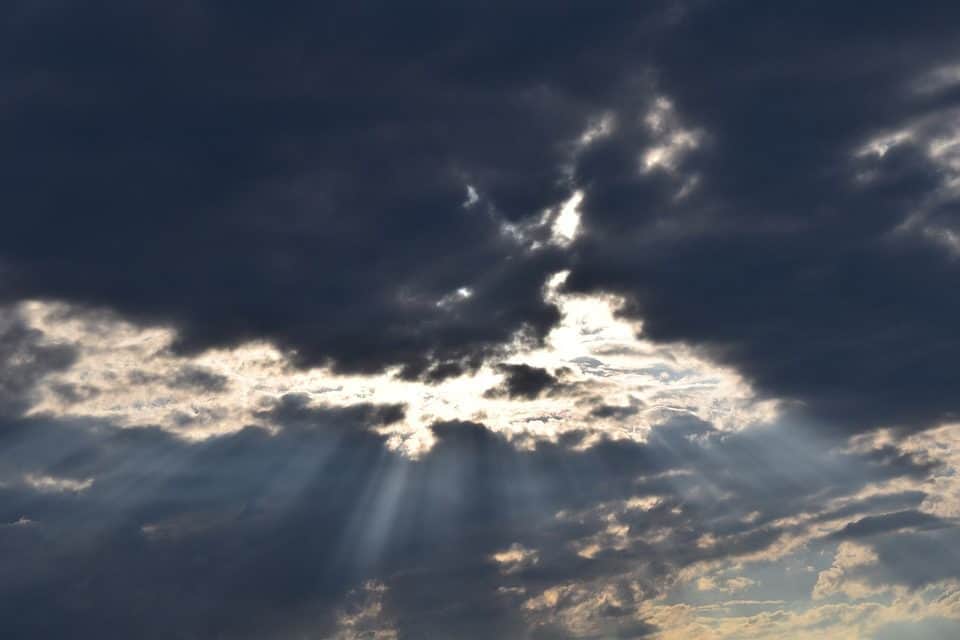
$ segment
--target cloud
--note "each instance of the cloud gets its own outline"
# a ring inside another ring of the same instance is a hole
[[[852,569],[872,565],[878,561],[878,556],[868,547],[863,546],[848,542],[844,542],[839,546],[833,563],[830,568],[819,574],[812,595],[814,600],[822,599],[841,591],[850,597],[855,598],[862,597],[871,593],[870,587],[848,579],[848,572]]]
[[[43,333],[28,326],[14,309],[0,309],[0,420],[5,416],[14,416],[26,410],[32,403],[32,395],[37,384],[50,373],[65,370],[72,365],[76,357],[76,353],[72,346],[47,342]]]
[[[505,397],[513,399],[534,399],[542,394],[557,390],[562,386],[556,376],[550,373],[545,369],[524,364],[504,364],[497,365],[498,370],[504,374],[503,382],[498,386],[490,389],[484,394],[488,397]]]
[[[378,428],[403,414],[400,407],[361,405],[341,407],[315,405],[302,396],[289,396],[262,410],[256,427],[192,442],[155,428],[118,428],[97,420],[30,418],[6,422],[2,430],[3,449],[18,452],[0,465],[0,521],[35,523],[3,530],[6,573],[0,584],[10,634],[54,635],[93,626],[108,615],[112,637],[216,633],[239,637],[289,637],[300,633],[347,634],[350,629],[438,637],[522,637],[528,633],[557,637],[626,637],[655,630],[643,603],[681,583],[684,572],[725,562],[749,562],[802,532],[789,518],[824,511],[824,495],[843,497],[886,482],[923,481],[931,468],[918,461],[839,448],[826,455],[814,432],[766,427],[730,434],[689,418],[655,427],[647,442],[601,440],[587,446],[575,437],[522,449],[478,423],[450,422],[434,424],[435,446],[415,460],[389,449]],[[723,589],[749,594],[757,577],[743,573],[722,578]],[[884,505],[865,503],[847,516],[853,521]],[[879,566],[893,570],[878,547]],[[362,596],[363,584],[384,585]],[[803,534],[813,544],[819,529]]]
[[[956,3],[807,6],[684,0],[598,6],[580,2],[291,2],[269,8],[210,2],[94,6],[13,0],[0,31],[3,232],[0,239],[0,615],[9,637],[452,638],[750,638],[944,635],[960,617],[957,422],[959,412],[960,150]]]
[[[960,309],[948,283],[960,277],[955,251],[903,226],[921,216],[914,229],[954,229],[957,194],[951,132],[957,93],[918,94],[911,88],[917,78],[943,68],[957,34],[941,20],[957,11],[943,3],[925,19],[905,22],[891,3],[866,11],[838,6],[780,11],[705,2],[652,47],[655,87],[671,105],[675,126],[702,131],[701,141],[671,161],[670,171],[637,171],[637,157],[658,149],[647,122],[618,117],[618,134],[593,142],[577,159],[574,176],[583,193],[581,228],[567,287],[574,292],[611,291],[627,298],[622,313],[643,322],[643,335],[656,341],[689,343],[743,373],[759,392],[796,402],[850,432],[882,425],[910,429],[927,428],[958,414],[957,378],[950,372],[960,353],[953,335]],[[864,144],[893,129],[915,133],[882,154],[859,154]],[[657,101],[623,106],[623,113],[640,108],[655,116]]]
[[[11,180],[0,204],[12,219],[0,247],[0,299],[53,298],[119,311],[132,321],[175,326],[182,353],[262,338],[277,344],[302,366],[331,364],[344,371],[369,372],[400,366],[405,377],[441,378],[471,369],[521,339],[537,341],[559,320],[557,310],[540,295],[547,277],[563,264],[550,225],[575,190],[566,177],[571,155],[588,122],[635,68],[628,58],[610,67],[640,33],[661,21],[667,2],[653,4],[641,14],[627,7],[600,12],[575,2],[527,5],[476,3],[451,8],[439,3],[423,3],[415,10],[372,3],[321,8],[299,1],[285,9],[228,8],[202,1],[187,11],[165,6],[113,9],[16,2],[4,40],[5,110],[3,165]],[[543,29],[542,13],[549,8],[551,28]]]
[[[867,537],[877,534],[909,528],[924,528],[950,526],[950,523],[933,515],[913,510],[906,510],[877,516],[869,516],[848,524],[841,530],[834,535],[839,538],[856,538]]]
[[[215,393],[224,391],[227,387],[229,380],[226,376],[199,367],[187,366],[178,371],[172,379],[167,381],[167,385],[174,389],[191,389],[202,392]]]

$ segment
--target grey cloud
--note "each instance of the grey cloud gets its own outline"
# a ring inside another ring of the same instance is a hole
[[[193,444],[154,428],[119,429],[96,421],[17,420],[4,425],[1,445],[9,452],[0,465],[0,522],[33,521],[33,526],[0,532],[6,539],[2,605],[13,636],[54,636],[112,621],[107,637],[224,634],[233,637],[292,637],[309,627],[314,632],[334,629],[338,603],[367,579],[378,578],[387,586],[383,609],[403,637],[525,637],[545,621],[525,616],[516,601],[497,592],[500,587],[523,587],[530,596],[557,584],[617,581],[627,572],[651,595],[662,592],[680,569],[702,560],[732,558],[766,549],[785,533],[771,522],[789,513],[822,511],[823,499],[852,495],[875,482],[901,477],[922,477],[931,468],[908,457],[878,461],[868,455],[825,451],[814,432],[772,427],[728,435],[700,422],[683,419],[653,429],[647,444],[604,440],[582,450],[574,437],[522,451],[478,423],[441,423],[433,426],[436,444],[421,460],[410,460],[388,450],[373,428],[403,415],[401,406],[313,407],[304,396],[287,396],[258,414],[258,422],[279,429],[274,435],[256,426]],[[611,515],[627,526],[627,547],[607,548],[590,558],[577,555],[574,546],[604,534]],[[539,562],[504,576],[489,557],[515,544],[537,551]],[[634,616],[636,602],[622,611],[606,610],[605,637],[651,630]],[[93,482],[81,492],[41,492],[22,481],[27,475]],[[648,510],[624,510],[623,499],[658,495],[660,502]],[[671,535],[659,541],[647,541],[646,534],[665,528]],[[717,541],[707,548],[696,544],[707,533]]]
[[[166,383],[169,387],[174,389],[193,390],[210,393],[220,393],[228,388],[229,378],[225,376],[201,367],[191,366],[185,366],[178,370]]]
[[[53,392],[61,399],[69,403],[76,403],[96,397],[101,392],[98,388],[90,385],[67,383],[53,383],[50,387]]]
[[[562,375],[563,371],[552,374],[545,369],[524,364],[503,364],[498,365],[497,369],[505,376],[501,384],[488,390],[485,394],[489,397],[507,397],[513,399],[535,399],[543,394],[558,391],[563,386],[557,376]]]
[[[817,520],[823,521],[849,517],[859,513],[884,512],[890,512],[919,506],[927,494],[921,491],[904,491],[890,494],[881,494],[854,501],[840,508],[824,512],[818,516]]]
[[[572,194],[567,168],[582,130],[634,69],[624,56],[638,35],[663,22],[666,2],[652,3],[640,13],[626,6],[601,11],[580,2],[421,4],[411,7],[378,2],[292,3],[282,9],[200,2],[185,11],[173,6],[42,5],[18,1],[10,5],[2,33],[6,143],[0,162],[8,181],[1,206],[10,213],[0,246],[0,299],[55,298],[117,311],[136,323],[173,325],[178,331],[177,350],[188,352],[255,339],[271,340],[302,366],[330,364],[343,371],[370,372],[399,364],[403,376],[435,380],[474,369],[485,359],[497,357],[517,338],[536,344],[559,319],[558,311],[541,296],[546,277],[563,266],[563,258],[538,220]],[[464,207],[469,186],[478,196]],[[506,225],[527,234],[519,241]]]
[[[924,529],[950,527],[956,525],[939,517],[915,510],[905,510],[896,512],[873,516],[868,516],[847,524],[844,528],[836,533],[835,537],[843,539],[868,537],[880,534],[907,529]]]
[[[606,418],[618,420],[625,420],[639,413],[643,406],[643,402],[632,398],[630,404],[626,405],[614,405],[602,404],[592,409],[590,414],[592,417],[604,419]]]
[[[43,333],[28,326],[17,311],[10,308],[0,308],[0,417],[17,415],[27,409],[32,403],[35,386],[48,374],[64,370],[70,367],[76,359],[76,350],[71,345],[49,344],[45,341]]]
[[[376,429],[403,419],[404,406],[316,407],[307,396],[289,395],[255,413],[255,425],[201,442],[186,442],[157,427],[126,428],[83,418],[24,417],[45,377],[70,368],[76,349],[51,343],[6,310],[0,318],[0,611],[9,637],[291,637],[332,633],[338,604],[371,577],[386,584],[382,610],[403,637],[572,637],[559,615],[588,602],[600,586],[638,593],[590,610],[602,637],[649,635],[652,625],[631,615],[641,599],[663,594],[686,567],[761,552],[799,530],[792,516],[848,523],[821,550],[846,538],[871,546],[879,561],[857,570],[873,584],[918,587],[958,575],[956,526],[921,511],[921,494],[859,498],[887,480],[926,481],[940,463],[904,451],[898,437],[960,416],[959,261],[948,240],[958,227],[951,142],[960,94],[954,85],[918,92],[917,83],[956,61],[960,7],[956,2],[772,3],[700,0],[610,4],[583,2],[289,2],[269,7],[243,3],[42,3],[12,0],[0,20],[1,206],[0,303],[49,298],[114,312],[135,324],[171,326],[181,355],[252,340],[269,340],[295,365],[364,373],[396,370],[402,378],[437,382],[507,358],[517,345],[538,346],[561,316],[542,293],[549,275],[567,269],[566,291],[620,296],[622,316],[642,322],[644,336],[663,345],[679,342],[741,373],[761,396],[785,400],[782,421],[729,434],[687,417],[655,427],[644,444],[570,434],[521,449],[476,422],[434,424],[435,447],[416,461],[392,452]],[[557,372],[511,364],[497,393],[513,399],[549,396],[565,384]],[[549,221],[577,190],[583,193],[579,233],[568,247],[550,241]],[[538,552],[539,563],[504,576],[490,556],[517,543]],[[217,373],[187,368],[163,383],[213,394],[224,387]],[[539,617],[522,608],[522,600],[561,584],[582,588]],[[890,444],[865,452],[846,450],[849,434],[883,426],[895,427]],[[903,129],[913,134],[879,153],[860,153],[873,139]],[[633,406],[597,406],[595,418],[626,419]],[[599,359],[573,361],[597,377],[617,373]],[[88,390],[62,385],[51,387],[67,403]],[[606,135],[582,136],[604,114],[611,125]],[[643,510],[623,506],[638,496],[659,500]]]
[[[958,208],[950,172],[929,156],[925,146],[955,118],[956,90],[930,98],[911,90],[916,78],[956,57],[956,5],[926,2],[906,19],[897,3],[872,4],[869,11],[848,2],[815,7],[800,3],[783,10],[716,1],[688,13],[671,33],[652,47],[657,89],[672,102],[677,122],[702,132],[700,145],[677,159],[673,170],[637,171],[637,155],[658,143],[648,124],[628,116],[642,105],[624,105],[617,135],[597,141],[578,158],[575,181],[583,187],[583,232],[577,242],[568,289],[580,292],[616,292],[627,299],[623,314],[643,321],[644,335],[657,341],[689,343],[745,374],[761,393],[797,401],[845,431],[884,425],[916,430],[958,416],[955,327],[960,311],[952,285],[960,276],[955,253],[901,226],[932,205],[946,217]],[[940,123],[914,127],[916,136],[880,154],[857,154],[869,140],[918,122]],[[930,222],[948,229],[953,223]]]

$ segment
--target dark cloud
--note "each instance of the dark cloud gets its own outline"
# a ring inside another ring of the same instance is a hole
[[[955,525],[950,527],[942,527],[926,530],[907,531],[877,538],[870,541],[871,546],[878,556],[878,562],[863,569],[860,574],[875,585],[898,584],[917,589],[942,580],[955,580],[958,576],[956,550],[960,541],[960,528]]]
[[[171,323],[179,330],[178,350],[187,351],[261,337],[272,340],[305,366],[329,362],[347,371],[369,371],[400,364],[406,376],[443,377],[471,368],[520,334],[537,341],[558,319],[557,310],[541,298],[543,281],[562,264],[536,222],[573,192],[566,174],[574,144],[591,117],[634,69],[616,57],[663,17],[662,2],[639,15],[627,6],[598,11],[586,2],[476,3],[454,7],[439,3],[290,3],[282,9],[202,2],[185,5],[124,5],[15,2],[7,8],[2,37],[4,92],[3,206],[7,223],[0,245],[0,297],[50,297],[112,308],[137,321]]]
[[[956,546],[960,543],[960,529],[955,521],[948,522],[930,515],[911,511],[907,511],[862,518],[849,524],[837,534],[839,538],[855,539],[857,543],[868,547],[873,556],[871,561],[843,568],[846,579],[859,581],[879,589],[900,586],[915,590],[923,589],[942,581],[951,581],[957,578]]]
[[[932,71],[956,63],[957,5],[927,1],[906,19],[900,3],[798,5],[782,10],[736,2],[663,2],[605,8],[575,1],[543,4],[485,3],[452,8],[429,2],[400,7],[383,3],[293,3],[281,10],[199,3],[158,7],[13,3],[4,26],[4,210],[10,213],[0,246],[0,297],[51,297],[113,308],[134,320],[176,325],[180,351],[256,338],[270,339],[303,365],[329,363],[348,371],[372,371],[399,364],[401,376],[435,381],[462,373],[501,353],[518,335],[537,342],[559,317],[540,294],[547,275],[571,264],[570,290],[622,293],[652,339],[689,342],[745,373],[763,393],[796,400],[855,429],[874,425],[923,426],[958,414],[956,379],[949,366],[960,354],[953,330],[960,312],[952,292],[960,264],[946,242],[958,227],[951,171],[928,154],[927,144],[952,137],[957,88],[929,81]],[[584,191],[582,235],[570,254],[551,247],[538,220],[577,189]],[[870,139],[908,126],[915,133],[881,154],[856,154]],[[581,133],[606,113],[614,133],[581,146]],[[644,171],[644,154],[660,146],[661,164]]]
[[[310,398],[307,394],[291,393],[283,396],[270,406],[254,414],[267,425],[281,425],[288,429],[321,429],[329,431],[336,425],[346,424],[351,429],[351,425],[362,424],[377,426],[391,425],[404,419],[406,407],[401,404],[380,405],[367,403],[352,405],[348,408],[337,410],[336,414],[341,420],[331,420],[331,412],[319,411],[310,405]]]
[[[868,537],[893,531],[897,531],[909,528],[914,529],[940,528],[952,526],[949,522],[933,515],[915,510],[905,510],[876,516],[868,516],[847,524],[844,528],[837,532],[834,537],[842,539]]]
[[[32,403],[35,386],[48,374],[68,369],[76,359],[76,350],[70,345],[48,343],[42,332],[29,326],[18,311],[8,308],[0,308],[0,418],[17,415],[26,410]]]
[[[549,373],[546,369],[523,364],[504,364],[498,365],[497,370],[503,374],[504,378],[501,384],[488,390],[485,394],[488,397],[506,397],[514,399],[534,399],[547,392],[555,391],[562,388],[562,384],[556,375]],[[557,374],[562,375],[563,371]]]
[[[623,313],[643,320],[644,333],[655,340],[688,342],[744,373],[762,393],[799,400],[813,411],[856,429],[882,424],[917,428],[958,415],[960,390],[952,365],[960,356],[954,328],[960,320],[960,306],[953,292],[960,273],[956,254],[920,231],[900,226],[920,213],[955,219],[958,199],[948,171],[929,156],[926,146],[936,139],[947,140],[960,100],[955,89],[934,94],[915,91],[918,80],[935,68],[956,63],[958,6],[951,3],[925,3],[906,19],[901,3],[873,3],[868,11],[850,2],[824,6],[799,3],[785,9],[716,1],[689,13],[653,48],[656,87],[675,107],[658,134],[629,114],[644,105],[624,105],[617,134],[597,142],[578,159],[574,181],[584,188],[584,226],[568,288],[574,291],[614,291],[628,298]],[[674,166],[642,172],[638,155],[685,129],[699,132],[700,146],[676,157]],[[882,156],[856,153],[871,139],[910,126],[914,135]],[[953,223],[929,222],[941,230]]]
[[[304,395],[288,395],[254,412],[255,425],[203,441],[185,441],[158,427],[126,428],[84,418],[25,417],[45,376],[70,368],[76,348],[50,343],[15,312],[0,311],[0,610],[4,637],[287,638],[333,634],[341,607],[383,597],[377,610],[402,638],[642,637],[658,630],[635,614],[642,602],[669,592],[685,568],[764,552],[800,530],[799,516],[840,528],[817,545],[855,539],[878,556],[850,574],[876,584],[917,588],[958,575],[956,522],[924,512],[925,490],[871,496],[878,483],[928,479],[940,462],[904,451],[896,441],[865,452],[847,447],[849,433],[880,426],[920,429],[960,416],[960,319],[956,140],[960,90],[930,73],[959,63],[960,5],[952,2],[780,3],[698,0],[607,5],[588,2],[289,2],[267,8],[245,3],[8,2],[0,28],[0,176],[0,303],[50,298],[174,328],[180,354],[252,340],[272,341],[298,366],[328,365],[348,373],[395,369],[401,377],[436,382],[506,358],[512,348],[539,344],[560,316],[543,291],[549,275],[569,269],[566,291],[616,294],[652,341],[684,343],[743,374],[761,394],[789,401],[781,422],[729,434],[689,417],[656,426],[644,444],[573,432],[521,448],[476,422],[435,423],[435,447],[414,460],[392,451],[377,428],[403,420],[404,405],[317,407]],[[569,390],[561,373],[526,365],[501,365],[504,381],[489,394],[527,400]],[[218,394],[228,382],[216,372],[189,365],[162,379],[135,370],[129,381]],[[551,241],[549,228],[563,202],[582,191],[580,233],[569,248]],[[536,558],[505,571],[491,555],[506,549],[534,549]],[[52,381],[50,390],[67,403],[97,392],[81,383]],[[626,420],[640,407],[602,404],[592,417]],[[573,361],[596,377],[625,373],[593,357]],[[561,584],[567,591],[540,611],[523,603]],[[582,609],[586,633],[566,625],[563,614]],[[865,144],[899,131],[909,132],[874,153]],[[664,367],[642,371],[677,383],[685,373]],[[648,508],[627,507],[630,498],[650,498]],[[604,121],[608,135],[582,135]]]
[[[590,411],[592,417],[604,419],[614,419],[620,421],[626,420],[634,416],[639,413],[643,406],[641,401],[631,398],[630,405],[617,405],[601,404]]]
[[[890,494],[881,494],[854,501],[840,508],[823,512],[815,520],[824,521],[850,517],[859,513],[882,512],[889,512],[918,507],[927,495],[921,491],[906,491]]]

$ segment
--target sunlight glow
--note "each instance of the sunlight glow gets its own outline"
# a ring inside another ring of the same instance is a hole
[[[191,358],[176,357],[169,349],[175,333],[163,328],[138,328],[115,317],[76,310],[61,304],[34,302],[22,305],[22,314],[53,343],[72,344],[79,348],[79,359],[70,370],[47,377],[32,413],[102,417],[124,426],[155,424],[192,440],[257,424],[256,413],[288,393],[306,394],[317,406],[340,406],[361,402],[406,404],[406,420],[383,428],[391,447],[415,456],[432,446],[429,425],[438,420],[476,420],[513,437],[552,439],[571,428],[603,432],[611,436],[643,439],[649,426],[678,413],[689,413],[731,429],[773,417],[776,403],[756,399],[748,385],[733,372],[717,367],[681,346],[659,346],[643,339],[641,327],[614,316],[620,301],[610,296],[574,296],[558,292],[566,273],[551,278],[544,295],[562,310],[563,321],[548,335],[545,348],[533,350],[518,348],[507,361],[542,368],[557,378],[556,388],[533,399],[515,399],[485,393],[500,384],[504,374],[491,363],[470,374],[432,385],[398,379],[393,371],[371,376],[336,374],[327,369],[292,369],[283,354],[269,344],[252,342],[230,350],[212,350]],[[169,384],[186,367],[223,378],[222,388],[206,389]],[[452,305],[473,295],[470,287],[460,287],[439,304]],[[86,340],[95,324],[100,340]],[[575,212],[576,197],[564,209]]]

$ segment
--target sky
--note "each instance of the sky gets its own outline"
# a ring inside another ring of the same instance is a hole
[[[355,640],[948,639],[960,637],[960,16],[957,2],[750,2],[737,0],[289,2],[7,0],[0,12],[0,631],[3,638]]]

